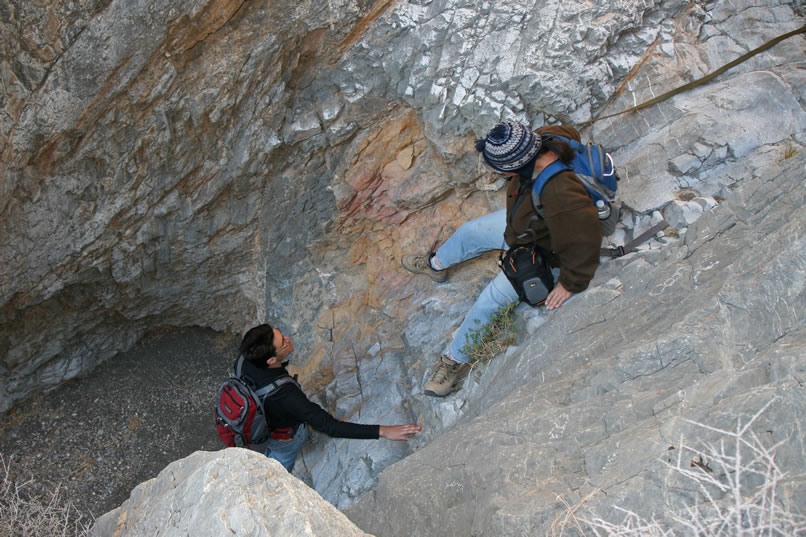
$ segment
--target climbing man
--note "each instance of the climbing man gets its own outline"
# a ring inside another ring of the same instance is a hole
[[[266,455],[277,460],[290,472],[309,435],[308,425],[318,431],[333,437],[360,439],[376,439],[383,437],[392,440],[410,440],[412,436],[421,430],[420,426],[413,424],[387,426],[379,425],[366,425],[340,421],[308,399],[296,382],[286,382],[276,391],[265,398],[264,405],[267,419],[271,429],[271,437],[265,450]],[[239,350],[244,359],[242,374],[259,389],[289,375],[286,366],[294,347],[290,338],[268,324],[262,324],[250,329],[243,338]]]
[[[426,275],[436,282],[444,282],[447,278],[447,268],[492,250],[505,250],[516,246],[536,244],[549,253],[548,259],[556,283],[544,302],[548,310],[560,308],[573,294],[581,292],[587,288],[599,263],[602,231],[597,209],[586,189],[571,170],[562,171],[550,178],[541,192],[542,217],[538,216],[530,199],[533,182],[541,170],[558,159],[567,165],[573,158],[573,151],[569,144],[554,135],[580,141],[579,133],[569,126],[545,126],[536,132],[517,122],[503,121],[490,130],[486,137],[476,141],[476,149],[490,169],[508,176],[506,192],[506,208],[464,223],[438,250],[423,255],[411,254],[402,256],[402,266],[410,272]],[[467,371],[469,357],[463,350],[469,339],[469,331],[487,324],[498,309],[520,299],[505,273],[500,272],[482,292],[464,319],[449,348],[447,355],[442,356],[424,390],[425,395],[440,397],[448,395]]]

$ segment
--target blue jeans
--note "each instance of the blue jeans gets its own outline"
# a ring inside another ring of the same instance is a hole
[[[506,226],[506,210],[503,209],[466,222],[436,251],[436,260],[442,267],[446,268],[477,256],[491,250],[499,250],[508,248],[504,240],[504,233]],[[471,329],[477,329],[487,324],[498,309],[519,300],[518,295],[503,272],[499,271],[498,275],[486,286],[464,319],[450,346],[450,355],[456,362],[467,363],[470,358],[460,350],[465,346]]]
[[[282,441],[275,439],[270,439],[264,452],[265,455],[278,461],[291,473],[296,459],[302,449],[305,442],[309,436],[309,430],[306,424],[302,423],[299,427],[293,437],[287,441]]]

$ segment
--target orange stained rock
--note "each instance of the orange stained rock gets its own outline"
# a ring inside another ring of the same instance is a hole
[[[169,54],[177,54],[185,52],[227,23],[243,4],[245,0],[223,0],[219,1],[209,1],[194,19],[183,17],[175,25],[170,28],[168,39]]]

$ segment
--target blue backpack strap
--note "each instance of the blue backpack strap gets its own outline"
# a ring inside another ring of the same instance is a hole
[[[570,166],[557,159],[538,173],[532,186],[531,199],[533,208],[538,215],[542,218],[542,206],[540,199],[542,191],[546,184],[551,178],[560,173],[567,170],[573,170]]]

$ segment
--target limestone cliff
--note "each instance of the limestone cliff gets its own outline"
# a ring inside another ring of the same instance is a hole
[[[774,491],[781,508],[797,513],[806,509],[806,485],[803,480],[804,440],[804,314],[804,172],[806,157],[797,157],[746,184],[688,230],[683,242],[636,253],[603,266],[593,288],[546,317],[525,309],[529,330],[518,345],[471,375],[460,392],[431,407],[426,423],[433,435],[439,419],[458,419],[444,434],[383,472],[378,486],[344,511],[356,525],[372,535],[575,535],[581,519],[599,516],[618,525],[626,511],[671,528],[671,516],[704,501],[703,493],[674,467],[713,476],[717,484],[741,483],[746,497],[760,493],[762,460],[748,448],[757,442],[769,449],[783,475]],[[128,501],[99,520],[92,535],[146,536],[159,527],[168,534],[218,535],[225,527],[237,534],[270,535],[289,527],[307,528],[330,524],[337,533],[359,531],[319,505],[321,499],[306,492],[272,460],[230,448],[218,454],[197,453],[166,468],[158,478],[137,487]],[[732,504],[734,489],[711,488],[710,493],[724,508]],[[728,457],[743,456],[726,469],[703,446],[709,443]],[[743,445],[730,436],[742,430]],[[739,481],[737,468],[750,468]]]
[[[806,508],[804,424],[806,347],[804,224],[806,217],[806,156],[799,156],[745,184],[720,205],[689,228],[682,244],[637,253],[602,266],[592,288],[532,325],[534,329],[521,345],[498,357],[451,400],[431,407],[438,418],[459,413],[458,424],[417,452],[385,470],[377,487],[345,510],[360,528],[374,535],[548,535],[574,510],[596,513],[612,522],[622,522],[626,510],[669,527],[671,514],[705,500],[695,485],[667,467],[682,456],[684,469],[704,463],[725,484],[736,467],[725,473],[710,457],[680,448],[682,444],[701,447],[708,443],[752,461],[749,450],[724,433],[735,433],[760,413],[744,436],[748,443],[754,434],[768,447],[776,446],[775,459],[787,476],[776,491],[784,505],[802,514]],[[757,493],[761,482],[745,474],[746,494]]]
[[[151,327],[200,325],[238,333],[267,318],[295,337],[304,387],[339,417],[366,422],[423,421],[427,431],[412,446],[321,441],[306,451],[302,476],[333,504],[344,508],[373,487],[382,469],[477,414],[476,405],[491,405],[530,377],[509,361],[501,361],[498,386],[437,402],[422,400],[419,387],[494,264],[485,259],[453,272],[450,283],[438,287],[401,273],[398,262],[403,252],[425,250],[466,220],[501,205],[500,183],[480,169],[470,143],[500,118],[516,118],[537,126],[552,122],[576,123],[630,106],[711,71],[778,34],[803,26],[799,3],[771,0],[720,2],[548,2],[470,3],[451,0],[287,2],[103,1],[61,4],[14,1],[1,5],[0,196],[0,373],[0,409],[85,372],[128,347]],[[625,206],[616,240],[621,242],[646,228],[655,210],[678,211],[680,229],[745,183],[768,177],[805,149],[804,40],[799,35],[738,66],[710,84],[646,110],[594,124],[582,134],[612,148],[622,170],[621,198]],[[564,330],[547,332],[525,347],[552,348],[551,362],[583,364],[584,356],[612,344],[604,334],[624,337],[618,360],[631,363],[636,348],[665,364],[663,323],[596,330],[614,301],[680,302],[713,267],[734,266],[741,248],[727,245],[721,255],[702,247],[696,270],[682,263],[689,240],[712,241],[713,234],[700,232],[651,246],[651,256],[603,265],[597,285],[546,323]],[[750,307],[740,348],[712,346],[729,336],[701,335],[708,351],[685,347],[706,374],[768,352],[771,342],[790,333],[796,349],[802,340],[802,281],[771,281],[767,296],[788,297],[762,322]],[[611,391],[614,380],[581,378],[568,395]],[[667,284],[649,283],[654,264],[660,272],[673,265]],[[742,199],[725,210],[744,221]],[[798,245],[801,225],[780,239]],[[558,336],[575,338],[574,346],[559,345]],[[803,267],[802,259],[791,253],[790,267]],[[662,309],[644,305],[646,314],[661,315]],[[772,230],[758,217],[761,237]],[[598,306],[580,318],[582,304]],[[702,206],[680,200],[699,195]],[[804,186],[790,175],[793,191]]]

